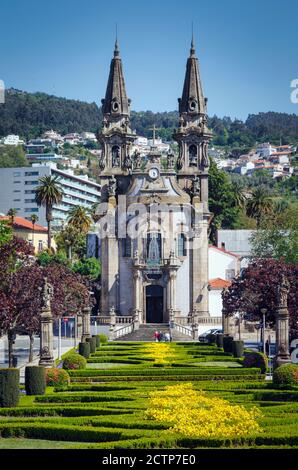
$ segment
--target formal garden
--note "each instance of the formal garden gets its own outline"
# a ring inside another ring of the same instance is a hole
[[[0,374],[0,448],[95,448],[99,449],[168,448],[298,448],[298,366],[290,364],[281,366],[273,372],[273,381],[266,380],[267,360],[264,354],[243,349],[243,343],[226,339],[219,335],[208,344],[196,342],[158,343],[108,342],[104,336],[90,338],[80,345],[80,354],[72,349],[55,368],[26,367],[25,386],[19,389],[18,369],[1,369]]]

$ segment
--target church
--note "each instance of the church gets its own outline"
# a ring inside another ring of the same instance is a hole
[[[207,100],[203,94],[198,61],[193,38],[187,63],[182,95],[179,99],[179,127],[174,131],[173,138],[178,146],[178,156],[171,151],[164,158],[153,144],[145,158],[132,148],[137,136],[131,127],[130,114],[130,100],[127,96],[121,58],[117,39],[111,64],[105,97],[102,101],[103,123],[98,138],[102,151],[99,164],[101,191],[100,219],[99,226],[101,242],[101,253],[102,277],[100,314],[104,316],[129,316],[136,325],[166,323],[174,321],[186,324],[189,318],[192,323],[201,318],[206,319],[210,316],[208,302],[208,223],[210,216],[208,205],[208,144],[213,135],[207,126]]]

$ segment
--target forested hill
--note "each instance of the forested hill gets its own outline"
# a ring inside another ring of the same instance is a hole
[[[95,131],[99,129],[102,117],[101,110],[96,103],[88,103],[54,96],[43,93],[28,93],[13,89],[7,89],[5,96],[5,104],[0,104],[0,137],[10,134],[17,134],[27,139],[39,136],[46,130],[53,129],[63,135],[70,132]],[[214,144],[225,146],[253,146],[255,142],[270,141],[276,144],[280,142],[284,144],[298,142],[298,115],[272,112],[248,115],[247,121],[233,120],[229,117],[219,118],[215,116],[209,118],[209,126],[213,129],[214,137]],[[148,137],[152,135],[151,127],[154,123],[158,129],[158,135],[165,140],[170,140],[174,129],[178,124],[178,111],[154,113],[150,111],[142,111],[138,112],[132,111],[132,127],[137,133]]]

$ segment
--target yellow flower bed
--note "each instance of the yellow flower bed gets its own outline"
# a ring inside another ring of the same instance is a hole
[[[148,408],[145,413],[148,418],[152,418],[158,421],[166,424],[170,424],[170,432],[179,433],[187,437],[202,438],[218,438],[223,437],[228,438],[239,437],[263,431],[256,420],[262,416],[260,411],[255,407],[249,410],[240,405],[231,405],[228,401],[215,397],[207,397],[205,393],[200,391],[195,390],[192,383],[187,383],[167,386],[164,390],[152,392],[150,395]]]
[[[145,353],[148,358],[151,358],[155,360],[154,362],[160,364],[169,364],[175,359],[177,355],[175,352],[174,347],[169,344],[156,342],[157,343],[147,343],[145,346]]]

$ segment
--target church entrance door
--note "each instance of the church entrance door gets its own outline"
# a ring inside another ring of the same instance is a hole
[[[146,323],[163,323],[163,288],[158,285],[150,285],[146,287]]]

